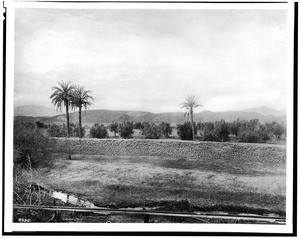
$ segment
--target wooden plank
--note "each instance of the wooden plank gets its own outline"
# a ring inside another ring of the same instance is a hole
[[[200,212],[174,212],[160,211],[138,210],[112,209],[95,207],[95,208],[72,207],[56,206],[49,206],[27,205],[14,205],[13,208],[16,209],[28,209],[39,210],[62,211],[85,212],[90,212],[99,214],[103,214],[107,215],[112,214],[126,214],[145,215],[162,216],[177,217],[196,218],[215,219],[238,220],[246,220],[253,221],[268,222],[280,224],[285,224],[285,217],[270,217],[255,215],[218,214]]]

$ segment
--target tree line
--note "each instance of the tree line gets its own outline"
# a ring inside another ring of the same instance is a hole
[[[122,123],[118,123],[114,122],[106,126],[102,124],[97,123],[92,126],[89,132],[91,138],[108,138],[109,136],[108,130],[114,133],[114,137],[116,138],[118,134],[122,138],[127,139],[132,138],[134,133],[134,129],[139,129],[145,138],[150,139],[169,138],[170,134],[172,134],[172,128],[169,122],[163,122],[157,125],[153,123],[145,122],[140,122],[134,123],[129,121],[125,121]],[[42,122],[38,121],[36,123],[36,127],[45,129],[50,137],[67,137],[67,128],[66,124],[59,125],[55,124],[51,124],[47,125]],[[70,131],[69,136],[74,137],[79,137],[79,129],[78,124],[70,123],[69,127]],[[81,136],[83,137],[86,133],[86,129],[81,127]]]
[[[227,142],[231,140],[230,136],[234,136],[238,142],[255,143],[265,143],[273,139],[280,140],[286,133],[286,128],[284,125],[274,121],[270,123],[269,122],[261,123],[258,119],[246,120],[241,120],[239,119],[233,122],[227,122],[223,120],[212,122],[199,122],[196,124],[194,124],[194,131],[196,135],[199,130],[199,137],[204,141],[208,141]],[[186,140],[192,140],[192,128],[189,121],[182,125],[177,125],[178,133],[181,139]]]
[[[233,122],[225,122],[224,120],[212,122],[201,122],[195,123],[193,118],[195,109],[202,106],[195,95],[188,95],[181,104],[181,108],[185,109],[184,117],[188,117],[188,121],[183,124],[177,124],[176,128],[179,138],[183,140],[195,140],[198,131],[202,141],[218,141],[225,142],[230,140],[229,135],[235,135],[239,142],[263,143],[273,138],[280,139],[285,132],[285,127],[276,122],[261,124],[257,119],[248,121],[244,120],[237,120]],[[50,136],[61,137],[78,137],[82,138],[85,134],[85,130],[82,126],[81,120],[82,108],[87,109],[93,99],[89,90],[85,90],[84,86],[77,86],[68,82],[60,81],[58,86],[52,87],[53,92],[50,98],[53,104],[58,109],[65,107],[66,112],[67,124],[62,126],[51,124],[47,130]],[[118,123],[112,122],[108,127],[103,124],[95,124],[90,130],[90,136],[96,138],[105,138],[109,136],[108,129],[114,133],[114,138],[118,132],[120,137],[125,139],[133,137],[134,129],[139,129],[145,138],[150,139],[168,138],[172,133],[173,127],[167,122],[163,122],[159,124],[144,122],[140,122],[134,123],[127,120],[122,123]],[[69,117],[69,110],[79,109],[79,124],[70,124]]]
[[[126,139],[133,138],[134,130],[140,130],[142,137],[146,139],[155,139],[170,138],[175,128],[178,136],[181,140],[193,140],[193,132],[194,130],[195,139],[199,141],[207,141],[226,142],[231,141],[233,137],[235,141],[253,143],[264,143],[273,139],[279,140],[287,133],[284,125],[277,122],[265,123],[261,123],[258,119],[250,120],[239,120],[239,119],[233,122],[227,122],[223,120],[212,122],[202,122],[194,123],[194,127],[192,127],[191,122],[188,121],[182,124],[178,124],[174,126],[167,122],[156,123],[142,122],[138,122],[134,123],[130,121],[125,121],[122,123],[113,122],[106,126],[103,124],[94,124],[89,131],[90,137],[95,138],[109,138],[109,134],[108,130],[114,133],[114,138],[118,137]],[[49,125],[45,125],[40,122],[36,122],[38,127],[46,128],[49,136],[56,137],[67,137],[67,128],[65,124],[61,125],[57,125],[53,124]],[[79,137],[79,129],[78,125],[71,123],[70,126],[70,133],[71,137]],[[86,132],[84,128],[81,128],[81,135],[84,136]]]

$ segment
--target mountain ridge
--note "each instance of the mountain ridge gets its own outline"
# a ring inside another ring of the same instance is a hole
[[[147,122],[159,123],[162,122],[169,122],[173,125],[179,124],[186,122],[188,119],[184,117],[184,112],[153,113],[145,111],[120,111],[101,109],[94,110],[88,110],[82,112],[82,123],[85,124],[99,123],[108,124],[114,122],[120,123],[125,121],[142,122],[146,121]],[[269,122],[276,121],[280,123],[286,123],[286,115],[279,115],[279,113],[272,109],[269,109],[274,111],[277,115],[264,115],[260,113],[256,112],[251,112],[247,110],[233,111],[216,112],[208,111],[204,111],[194,114],[194,122],[200,122],[217,121],[223,119],[227,122],[231,122],[238,119],[243,120],[259,119],[262,122]],[[65,114],[57,114],[59,115],[45,116],[30,116],[35,118],[36,121],[41,120],[46,123],[66,123],[66,118]],[[70,122],[78,122],[78,112],[71,112],[70,115]]]
[[[278,116],[286,114],[286,110],[275,110],[271,108],[264,106],[260,107],[258,107],[246,109],[245,109],[241,111],[254,112],[259,113],[265,116],[274,115],[274,116]]]
[[[58,111],[47,107],[35,105],[24,105],[22,106],[18,106],[14,108],[14,115],[17,116],[26,116],[37,117],[50,116],[54,116],[62,114],[65,111],[60,112]]]

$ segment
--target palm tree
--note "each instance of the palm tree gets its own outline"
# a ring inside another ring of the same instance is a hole
[[[198,103],[198,100],[196,96],[194,95],[189,95],[191,96],[187,96],[185,100],[181,105],[182,108],[185,108],[186,112],[185,112],[184,116],[190,117],[192,128],[192,139],[195,140],[195,135],[194,124],[193,117],[194,109],[198,107],[202,107],[202,105]]]
[[[82,107],[86,109],[92,104],[90,100],[94,100],[92,96],[88,93],[92,92],[88,90],[85,90],[83,86],[76,86],[72,94],[71,101],[71,106],[74,110],[77,106],[79,109],[79,137],[82,138],[81,125],[81,119]]]
[[[50,99],[52,99],[51,103],[53,103],[53,105],[57,107],[57,110],[61,110],[62,106],[64,106],[66,110],[67,126],[67,136],[70,137],[69,115],[70,100],[72,95],[73,90],[75,89],[75,85],[71,84],[71,82],[67,81],[69,82],[60,81],[62,82],[58,82],[59,86],[56,86],[52,87],[53,92],[54,91],[50,97]]]

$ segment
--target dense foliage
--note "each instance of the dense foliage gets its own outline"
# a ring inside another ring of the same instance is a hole
[[[265,123],[261,123],[258,119],[250,120],[241,120],[237,120],[232,122],[226,122],[223,120],[212,122],[203,122],[194,123],[194,128],[195,136],[199,130],[198,140],[224,142],[233,140],[234,141],[253,143],[259,143],[274,142],[285,139],[286,134],[286,130],[284,125],[277,122]],[[167,122],[162,122],[158,124],[146,122],[138,122],[134,123],[126,120],[124,123],[120,124],[113,122],[107,127],[103,125],[95,124],[90,132],[91,137],[98,138],[109,138],[108,131],[109,128],[111,132],[114,132],[114,138],[118,132],[119,137],[126,139],[133,137],[134,129],[140,129],[144,138],[151,139],[169,138],[172,133],[172,126]],[[40,121],[37,121],[34,126],[39,129],[44,130],[52,137],[67,137],[67,128],[66,124],[59,125],[55,124],[47,125]],[[176,125],[177,133],[180,139],[185,140],[193,140],[191,122],[186,122],[186,123]],[[78,124],[70,123],[70,137],[79,137],[79,129]],[[82,132],[81,131],[82,136],[85,135],[85,128],[81,128]]]
[[[112,132],[114,132],[114,137],[116,137],[116,133],[118,132],[118,123],[114,122],[109,125],[109,130]]]
[[[44,133],[42,129],[38,128],[34,123],[29,122],[15,121],[14,124],[14,140],[13,138],[14,155],[13,159],[14,161],[14,165],[17,165],[21,167],[36,167],[40,164],[48,160],[50,142],[48,138]]]
[[[170,123],[166,122],[163,122],[159,124],[159,128],[160,128],[162,134],[165,138],[169,138],[172,133],[172,131],[173,131],[171,126]]]
[[[133,122],[127,121],[121,124],[119,124],[118,128],[118,132],[120,136],[121,137],[125,139],[132,138],[132,136],[134,132],[134,126]]]
[[[257,119],[255,120],[246,121],[242,123],[238,133],[238,139],[240,142],[257,143],[264,143],[269,140],[270,140],[270,137],[267,131],[266,125],[261,124]]]
[[[193,140],[192,126],[190,122],[186,122],[183,124],[177,124],[177,133],[180,138],[180,139],[185,140]],[[197,132],[197,128],[195,123],[194,125],[194,133],[196,136]]]
[[[50,137],[66,137],[68,136],[67,129],[67,125],[65,124],[60,125],[54,124],[49,125],[45,126]],[[79,125],[72,123],[70,123],[69,126],[70,132],[70,136],[73,137],[79,137],[79,128],[81,129],[81,135],[84,136],[85,134],[85,128],[79,126]]]
[[[200,131],[203,136],[203,141],[219,141],[221,142],[230,141],[230,134],[236,137],[239,142],[258,143],[264,143],[273,139],[278,140],[285,134],[285,128],[283,125],[276,122],[262,124],[258,119],[252,120],[237,120],[233,122],[228,123],[223,120],[214,122],[197,123],[197,127]]]
[[[272,136],[274,136],[278,139],[280,139],[284,134],[285,136],[286,131],[284,126],[283,125],[278,123],[274,121],[271,123],[266,123],[267,132]]]
[[[145,136],[146,139],[158,139],[162,137],[162,132],[159,126],[153,123],[144,122],[141,131],[142,135]]]
[[[40,128],[45,128],[45,124],[43,122],[39,121],[37,121],[36,124],[37,127]]]
[[[143,123],[141,122],[137,122],[135,123],[134,124],[134,129],[142,129],[142,127]]]
[[[94,124],[94,125],[90,130],[90,136],[93,138],[107,138],[109,137],[107,129],[103,124],[99,125],[100,124]]]
[[[217,141],[222,142],[229,141],[229,128],[227,123],[223,120],[219,121],[214,122],[216,123],[210,122],[206,122],[202,124],[198,125],[198,126],[203,133],[204,137],[203,141]]]

